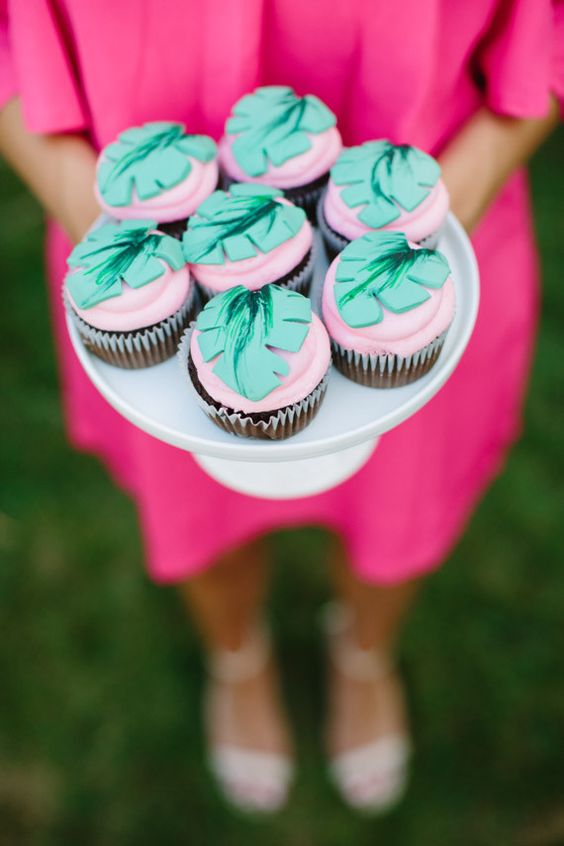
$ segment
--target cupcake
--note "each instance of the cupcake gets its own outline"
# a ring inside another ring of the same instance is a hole
[[[436,247],[439,235],[449,209],[449,197],[445,186],[440,177],[440,166],[435,159],[415,147],[407,145],[394,145],[385,140],[371,141],[355,147],[344,149],[332,169],[327,188],[318,206],[318,222],[331,259],[351,241],[373,230],[404,232],[409,241],[431,248]]]
[[[287,201],[280,190],[262,185],[241,183],[232,185],[229,192],[217,191],[202,203],[191,217],[183,238],[184,255],[199,286],[205,300],[236,286],[243,285],[250,290],[257,290],[266,284],[275,282],[279,285],[307,294],[313,273],[312,228],[303,209],[297,207]]]
[[[341,137],[336,127],[336,117],[317,97],[310,95],[300,97],[288,86],[267,86],[256,89],[254,93],[244,96],[235,104],[232,115],[227,121],[224,135],[219,144],[219,156],[224,178],[224,188],[235,182],[249,182],[265,184],[281,189],[288,200],[305,209],[310,219],[314,221],[317,202],[328,178],[329,171],[342,149]]]
[[[69,270],[64,282],[64,299],[85,346],[95,355],[107,362],[125,368],[139,368],[157,364],[173,356],[182,333],[194,315],[195,288],[184,260],[180,241],[156,230],[156,221],[133,221],[109,222],[90,232],[72,252],[68,260]]]
[[[240,436],[280,440],[301,431],[314,417],[324,396],[331,356],[327,332],[318,317],[312,313],[310,301],[299,293],[274,285],[267,285],[255,291],[242,286],[232,288],[209,301],[199,315],[193,331],[186,334],[179,351],[181,364],[197,393],[199,403],[211,420],[224,430]]]
[[[443,253],[409,243],[404,234],[397,232],[371,232],[349,243],[330,265],[324,282],[322,298],[322,315],[331,339],[333,360],[337,368],[351,380],[370,387],[385,388],[408,384],[426,374],[436,362],[454,315],[455,295],[448,262]]]
[[[215,142],[207,136],[186,134],[184,124],[158,121],[127,129],[119,135],[117,141],[108,145],[102,150],[98,159],[95,192],[102,209],[111,217],[122,220],[133,219],[149,219],[157,221],[161,230],[180,238],[186,226],[186,220],[202,201],[216,189],[218,180],[217,148]]]

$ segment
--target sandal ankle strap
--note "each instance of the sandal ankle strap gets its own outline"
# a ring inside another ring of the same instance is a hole
[[[386,654],[373,649],[365,649],[355,644],[348,633],[352,623],[352,612],[348,607],[341,603],[334,602],[327,605],[324,610],[323,619],[323,626],[328,637],[329,657],[336,668],[344,675],[356,681],[376,681],[390,674],[394,667],[392,659]]]
[[[264,623],[256,623],[250,630],[244,642],[235,650],[217,650],[208,655],[207,669],[210,676],[218,681],[230,684],[247,681],[258,675],[266,667],[271,655],[271,644],[269,632]]]

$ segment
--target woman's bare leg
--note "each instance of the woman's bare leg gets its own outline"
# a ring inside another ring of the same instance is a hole
[[[261,620],[268,575],[268,557],[264,541],[258,540],[225,554],[210,569],[180,585],[181,595],[200,633],[205,650],[209,653],[237,651],[242,648],[257,623]],[[280,701],[275,663],[271,659],[247,679],[236,683],[214,680],[210,681],[210,712],[207,716],[211,742],[218,745],[226,744],[270,752],[287,752],[290,746],[287,727]]]
[[[372,742],[387,734],[405,733],[407,729],[401,682],[394,672],[376,679],[359,680],[340,672],[334,665],[331,670],[328,739],[330,754],[335,755]],[[331,562],[336,592],[339,598],[351,611],[350,625],[347,635],[358,648],[391,657],[406,614],[411,606],[419,584],[414,581],[395,586],[381,587],[362,582],[354,574],[348,565],[345,552],[341,543],[336,539],[332,546]]]
[[[210,568],[179,586],[181,594],[208,650],[237,650],[245,639],[249,629],[261,615],[268,581],[268,559],[265,541],[260,539],[228,552],[216,561]]]

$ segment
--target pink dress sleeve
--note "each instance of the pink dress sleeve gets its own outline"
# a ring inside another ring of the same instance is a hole
[[[552,92],[560,99],[564,98],[564,0],[501,0],[485,35],[476,52],[477,67],[482,76],[485,87],[486,102],[493,111],[517,117],[531,118],[545,116],[549,105],[549,97]]]
[[[87,127],[87,114],[80,91],[79,80],[70,60],[72,53],[67,47],[65,21],[57,13],[58,5],[46,0],[28,0],[11,3],[7,0],[0,0],[0,106],[16,94],[21,97],[25,122],[30,132],[49,133],[81,130]]]
[[[8,17],[6,3],[0,0],[0,108],[17,93],[17,86],[15,70],[10,47],[8,24]]]
[[[552,60],[551,78],[553,91],[560,101],[564,113],[564,4],[563,0],[558,0],[555,5],[554,10],[554,18],[553,22],[554,30],[554,46]]]

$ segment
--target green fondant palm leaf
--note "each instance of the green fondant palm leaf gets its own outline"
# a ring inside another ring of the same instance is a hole
[[[189,225],[183,237],[183,245],[186,262],[205,264],[223,264],[226,256],[232,262],[256,256],[258,252],[267,253],[299,232],[305,220],[305,212],[296,206],[278,202],[276,198],[282,195],[281,191],[265,186],[259,186],[247,183],[231,185],[230,194],[217,190],[199,206],[195,215],[190,218]]]
[[[240,99],[233,109],[234,115],[226,123],[226,134],[239,136],[233,141],[232,150],[236,161],[247,175],[256,177],[266,174],[269,163],[278,166],[311,148],[311,142],[307,133],[318,134],[335,125],[336,117],[322,101],[313,95],[298,97],[289,86],[264,86]]]
[[[178,270],[185,264],[181,246],[177,239],[153,232],[157,225],[155,221],[124,221],[120,223],[107,223],[90,232],[82,242],[74,248],[68,259],[68,264],[72,271],[67,277],[65,284],[78,308],[87,309],[121,294],[123,281],[133,288],[138,288],[155,280],[165,272],[167,265],[174,270]]]
[[[403,233],[373,232],[351,242],[340,255],[336,271],[335,298],[340,315],[349,326],[356,328],[370,326],[381,322],[384,315],[382,306],[396,314],[414,309],[430,297],[426,288],[441,288],[450,274],[449,265],[444,255],[438,251],[426,249],[412,249]]]
[[[343,151],[331,171],[331,178],[336,185],[343,186],[341,197],[348,207],[353,208],[361,205],[365,206],[357,217],[371,228],[379,228],[399,218],[401,210],[412,211],[425,199],[440,177],[440,166],[433,158],[415,147],[404,145],[396,146],[387,141],[372,141]]]
[[[281,384],[280,376],[289,374],[289,363],[273,350],[277,349],[292,352],[299,352],[308,333],[311,320],[311,306],[307,297],[275,285],[268,285],[256,291],[251,291],[240,285],[212,299],[199,314],[196,326],[199,331],[198,342],[203,358],[207,362],[219,356],[212,370],[228,387],[250,400],[259,401]]]
[[[188,176],[191,170],[190,156],[204,162],[211,161],[216,154],[216,145],[211,138],[201,135],[187,135],[183,124],[170,122],[152,122],[139,127],[133,127],[122,132],[117,141],[105,147],[97,174],[98,188],[103,199],[111,206],[120,207],[131,203],[134,187],[139,200],[148,200],[175,186]]]

